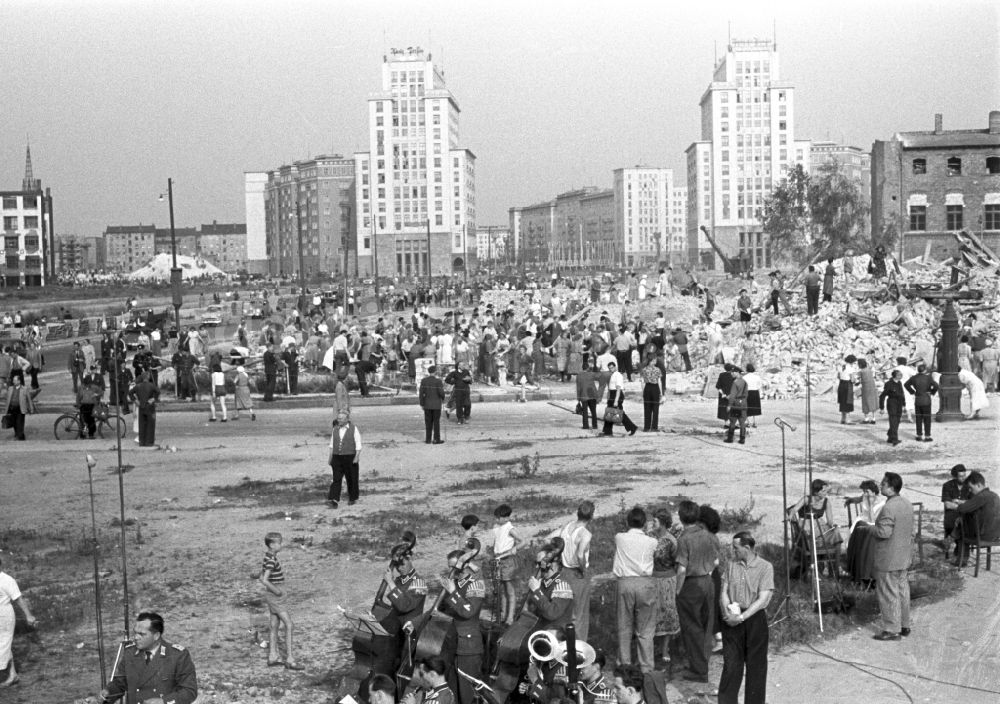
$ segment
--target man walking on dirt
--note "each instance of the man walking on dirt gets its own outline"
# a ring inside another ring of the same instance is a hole
[[[440,437],[440,420],[442,405],[445,398],[444,386],[441,380],[437,375],[437,368],[434,364],[428,368],[428,375],[422,379],[419,389],[419,403],[424,412],[425,430],[425,444],[439,444],[443,443]]]

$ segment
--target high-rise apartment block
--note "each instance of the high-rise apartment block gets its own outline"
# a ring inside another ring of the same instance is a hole
[[[629,168],[621,168],[614,171],[615,224],[616,239],[622,243],[623,263],[628,266],[668,261],[671,251],[671,235],[677,215],[672,210],[676,207],[673,169],[637,166]]]
[[[447,87],[442,69],[434,65],[431,55],[416,47],[394,49],[383,59],[381,89],[368,97],[369,151],[354,154],[357,179],[355,215],[359,269],[362,274],[403,277],[449,275],[466,268],[476,255],[475,155],[459,145],[459,104]]]
[[[355,161],[340,155],[321,155],[311,159],[283,166],[269,172],[265,192],[266,253],[271,275],[298,277],[301,245],[301,263],[306,277],[341,275],[346,269],[354,273],[352,210],[355,200]],[[247,201],[257,202],[248,190]]]
[[[701,138],[686,149],[688,202],[687,213],[688,255],[690,264],[720,269],[718,257],[700,228],[705,227],[728,258],[747,256],[755,267],[770,266],[772,254],[758,220],[764,200],[795,164],[809,170],[809,141],[795,139],[794,87],[780,79],[778,50],[770,40],[732,40],[722,59],[716,64],[712,81],[701,98]]]
[[[671,262],[678,262],[687,261],[687,230],[686,226],[687,216],[687,190],[686,186],[675,184],[670,195],[671,201],[669,212],[669,223],[668,227],[669,235],[668,247],[669,251],[669,258]]]
[[[0,191],[0,203],[3,233],[0,239],[0,275],[4,287],[11,288],[44,286],[54,273],[52,198],[49,189],[42,191],[40,179],[34,179],[29,145],[26,154],[25,174],[20,191]]]

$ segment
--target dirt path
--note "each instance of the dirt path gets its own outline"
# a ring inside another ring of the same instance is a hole
[[[513,496],[516,523],[533,536],[558,524],[582,497],[595,498],[600,516],[616,513],[624,506],[682,494],[721,507],[743,506],[752,497],[765,522],[756,532],[760,539],[781,543],[781,433],[768,422],[753,432],[746,447],[721,444],[711,402],[680,402],[664,405],[660,425],[675,432],[600,439],[576,429],[577,418],[544,403],[478,405],[469,426],[447,425],[445,446],[424,446],[415,408],[362,408],[356,415],[366,443],[362,465],[362,502],[333,512],[324,507],[327,410],[260,411],[257,423],[208,424],[204,413],[162,414],[157,439],[175,452],[125,447],[124,462],[136,467],[126,474],[126,515],[137,523],[128,527],[129,581],[137,609],[156,608],[167,618],[168,635],[194,651],[205,701],[332,701],[343,688],[338,674],[350,663],[350,630],[336,608],[366,609],[385,566],[382,542],[413,521],[435,531],[418,542],[416,566],[423,575],[434,575],[459,537],[458,516],[474,505],[482,515],[501,498]],[[73,536],[79,546],[90,529],[84,451],[94,453],[98,520],[108,545],[115,545],[118,502],[114,447],[108,442],[59,443],[49,440],[52,417],[30,417],[29,443],[3,442],[2,505],[6,567],[29,590],[45,591],[45,584],[26,584],[18,570],[30,568],[31,558],[18,550],[16,529]],[[869,626],[815,646],[835,656],[1000,692],[997,570],[982,575],[954,599],[916,609],[914,636],[900,644],[874,643]],[[813,408],[813,472],[853,492],[860,480],[892,468],[904,475],[904,494],[937,510],[939,485],[954,462],[989,470],[988,480],[997,485],[998,430],[995,410],[983,421],[941,427],[932,446],[908,442],[895,449],[885,445],[883,426],[839,426],[830,407]],[[85,619],[66,634],[44,618],[38,642],[31,646],[13,702],[62,702],[96,692],[98,681],[91,595],[74,600]],[[259,566],[264,532],[277,529],[296,544],[282,555],[293,588],[299,652],[308,669],[305,675],[269,670],[253,634],[266,624],[251,573]],[[876,702],[908,701],[898,688],[799,647],[773,657],[769,703],[843,701],[844,681]],[[996,701],[996,696],[872,670],[899,681],[917,701]],[[115,573],[106,581],[105,619],[109,633],[121,628],[122,612],[113,595],[121,589],[116,549],[109,549],[103,565]],[[789,498],[794,501],[803,486],[805,428],[788,435]],[[538,454],[538,477],[497,488],[522,457]],[[770,402],[766,411],[802,425],[803,402]],[[68,555],[62,578],[87,580],[89,557]],[[274,482],[257,495],[237,489],[246,477]],[[713,658],[711,677],[716,682],[722,661]],[[847,522],[839,506],[837,522]]]

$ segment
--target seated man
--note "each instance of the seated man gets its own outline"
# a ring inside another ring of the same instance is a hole
[[[983,542],[1000,540],[1000,496],[987,488],[984,476],[979,471],[972,471],[965,482],[973,496],[969,499],[958,503],[957,510],[961,520],[955,531],[955,537],[957,542],[956,551],[958,558],[956,562],[957,566],[965,566],[968,556],[968,545],[975,541],[977,524],[980,538]]]

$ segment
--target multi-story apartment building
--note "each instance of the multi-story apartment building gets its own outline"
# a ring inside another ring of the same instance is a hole
[[[716,64],[712,80],[701,99],[701,138],[686,149],[688,202],[687,215],[688,255],[690,265],[720,268],[718,257],[700,228],[705,227],[728,258],[748,256],[756,268],[770,265],[772,255],[758,219],[763,201],[795,164],[809,170],[809,141],[795,139],[794,87],[780,80],[779,57],[776,45],[769,40],[732,40],[722,59]]]
[[[616,199],[613,189],[600,190],[594,186],[561,193],[553,200],[522,207],[509,208],[510,229],[517,262],[522,266],[563,267],[610,265],[622,260],[622,246],[615,230]]]
[[[49,188],[42,191],[40,179],[34,179],[29,145],[27,150],[25,174],[20,191],[0,191],[0,204],[3,231],[0,246],[0,283],[8,288],[44,286],[55,271],[52,199]]]
[[[687,190],[686,186],[675,184],[670,195],[669,221],[668,228],[669,233],[668,248],[668,255],[670,263],[687,261],[687,230],[686,226],[687,214]]]
[[[580,197],[580,217],[582,222],[584,250],[582,266],[610,266],[622,260],[623,252],[622,244],[616,233],[616,202],[614,189],[604,189],[588,193]]]
[[[394,49],[383,58],[381,90],[368,95],[369,151],[354,154],[357,179],[355,214],[359,268],[369,275],[410,277],[449,274],[463,270],[475,253],[475,186],[475,154],[459,145],[459,104],[446,85],[443,70],[434,64],[430,54],[417,47]]]
[[[994,250],[1000,247],[1000,110],[990,111],[987,129],[943,130],[943,116],[936,114],[934,131],[898,132],[889,140],[874,142],[872,150],[871,222],[873,237],[895,227],[900,234],[900,254],[905,258],[923,255],[929,243],[932,256],[940,259],[955,254],[957,246],[951,234],[965,229],[979,236]]]
[[[107,226],[103,235],[105,243],[107,269],[114,272],[129,273],[145,265],[157,252],[157,246],[156,239],[157,229],[155,225]],[[167,230],[167,237],[169,242],[169,230]]]
[[[869,202],[871,194],[871,154],[858,147],[839,144],[831,141],[813,141],[810,147],[810,169],[815,172],[820,165],[836,162],[840,170],[846,177],[857,185],[865,202]]]
[[[509,264],[508,254],[513,252],[513,248],[510,244],[510,228],[506,226],[489,226],[479,225],[476,229],[476,258],[480,267],[494,267],[498,264]]]
[[[83,237],[75,235],[56,235],[55,240],[55,271],[60,274],[82,272],[86,272],[104,269],[106,257],[104,238],[93,236]]]
[[[232,274],[247,270],[247,225],[240,223],[222,223],[214,222],[210,224],[202,224],[198,240],[198,254],[207,261],[226,272]]]
[[[302,243],[302,262],[306,278],[340,276],[346,270],[356,272],[356,264],[353,247],[352,208],[355,203],[355,160],[339,155],[321,155],[305,161],[298,161],[269,172],[265,198],[266,250],[271,275],[298,276],[300,238]]]
[[[632,266],[664,261],[669,248],[671,194],[673,190],[673,173],[672,169],[643,166],[616,169],[614,173],[615,227],[616,239],[621,242],[625,265]]]

